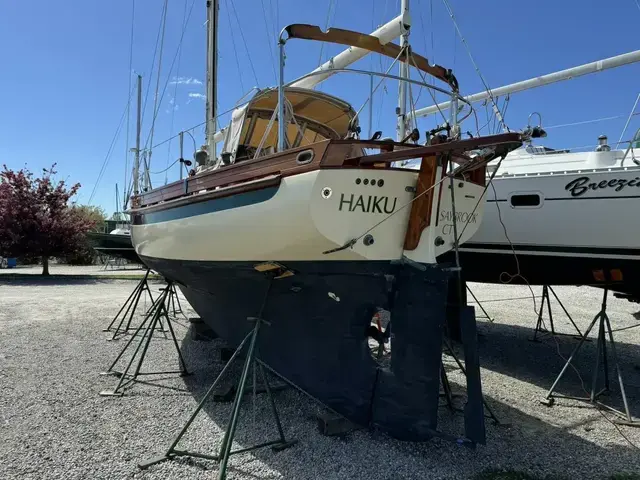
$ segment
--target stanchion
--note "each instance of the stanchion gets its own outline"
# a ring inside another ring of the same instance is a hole
[[[182,376],[189,374],[180,349],[171,321],[166,313],[166,305],[170,290],[169,285],[154,302],[150,310],[122,350],[107,370],[103,375],[115,375],[119,377],[119,382],[113,390],[106,390],[99,393],[103,396],[122,396],[127,386],[134,382],[142,375],[161,375],[178,373]],[[161,328],[160,317],[165,316],[167,327],[177,352],[181,369],[175,371],[147,372],[140,372],[154,333]],[[139,341],[124,371],[115,370],[116,366],[125,353],[138,337]],[[138,361],[133,373],[129,373],[137,357]],[[143,332],[141,337],[138,336]]]
[[[636,427],[640,426],[640,421],[633,419],[630,413],[623,379],[617,356],[610,320],[607,313],[607,303],[608,289],[605,289],[603,297],[601,309],[594,318],[578,344],[574,349],[546,396],[541,402],[548,406],[553,406],[555,398],[565,398],[587,402],[598,408],[605,409],[624,419],[613,421],[620,424]],[[579,397],[554,393],[558,384],[580,350],[596,323],[598,323],[598,330],[596,358],[594,369],[592,375],[591,391],[589,397]],[[608,333],[610,347],[624,406],[624,413],[601,402],[598,397],[610,390],[606,338]],[[604,387],[597,392],[601,357],[604,371]]]
[[[551,286],[543,285],[541,304],[533,337],[531,341],[539,342],[538,335],[539,334],[564,335],[571,336],[578,339],[583,337],[582,333]],[[578,335],[571,334],[557,333],[555,330],[549,293],[551,292],[569,320],[576,330]],[[546,303],[550,326],[550,331],[545,327],[543,318],[544,314],[545,303]]]

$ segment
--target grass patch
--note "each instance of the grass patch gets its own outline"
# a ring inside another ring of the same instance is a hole
[[[640,480],[640,474],[636,473],[620,473],[618,474],[610,475],[609,480]]]

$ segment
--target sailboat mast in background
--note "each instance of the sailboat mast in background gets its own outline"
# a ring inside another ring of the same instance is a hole
[[[396,140],[400,142],[406,135],[406,122],[407,92],[407,82],[400,80],[398,86],[397,136]],[[401,48],[406,49],[409,45],[409,31],[410,27],[409,4],[409,0],[401,0],[401,16],[403,20],[401,40]],[[409,77],[409,56],[405,55],[406,61],[400,61],[399,76],[404,79]]]
[[[206,102],[206,142],[209,159],[210,162],[214,162],[217,157],[216,150],[216,142],[215,135],[216,131],[217,99],[217,38],[218,12],[219,5],[217,0],[207,0],[207,73],[206,77],[207,81]]]
[[[133,192],[134,196],[139,195],[140,189],[139,180],[140,158],[140,148],[141,126],[142,91],[142,75],[137,75],[137,98],[136,143],[134,150],[133,188]]]

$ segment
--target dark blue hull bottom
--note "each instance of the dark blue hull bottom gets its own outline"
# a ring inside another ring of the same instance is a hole
[[[417,441],[431,438],[437,426],[441,357],[448,273],[440,266],[430,266],[423,270],[407,265],[393,265],[387,262],[287,262],[286,267],[294,271],[296,275],[271,281],[266,275],[253,269],[258,262],[198,262],[170,261],[145,257],[144,263],[180,284],[185,296],[204,321],[220,336],[231,344],[237,346],[253,326],[246,318],[260,315],[271,324],[260,331],[259,357],[281,375],[358,425],[378,427],[396,438]],[[376,307],[386,307],[392,312],[392,359],[390,368],[381,368],[372,357],[368,345],[367,331]],[[386,275],[393,275],[392,294]]]

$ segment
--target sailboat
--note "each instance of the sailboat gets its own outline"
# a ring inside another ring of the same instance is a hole
[[[487,207],[480,229],[460,248],[459,256],[465,279],[473,282],[543,285],[589,285],[610,289],[619,296],[640,302],[640,245],[636,223],[632,220],[640,207],[640,129],[620,148],[611,148],[606,135],[600,135],[591,151],[572,151],[565,149],[556,149],[530,142],[511,152],[503,160],[491,162],[486,173],[493,177],[492,188],[488,190]],[[506,95],[634,63],[640,61],[640,50],[624,54],[526,80],[494,89],[493,96]],[[465,97],[472,102],[487,99],[487,91]],[[438,112],[435,107],[415,111],[418,116]],[[451,255],[444,254],[440,260],[451,261]],[[638,103],[637,99],[626,125],[631,119]],[[441,103],[438,108],[447,108],[448,103]]]
[[[406,18],[392,25],[403,35],[400,46],[378,36],[333,28],[324,31],[313,25],[295,24],[284,27],[279,39],[280,75],[278,88],[263,89],[234,111],[229,125],[216,133],[216,2],[208,2],[207,147],[196,154],[197,167],[188,178],[142,193],[135,177],[131,211],[133,245],[142,262],[177,284],[202,319],[231,345],[238,345],[252,327],[247,317],[262,317],[269,322],[259,338],[260,359],[282,377],[357,424],[377,426],[400,439],[422,440],[433,436],[437,420],[445,297],[452,266],[438,265],[436,258],[472,237],[482,220],[485,204],[486,164],[521,146],[527,135],[519,133],[460,139],[462,115],[453,107],[450,122],[431,132],[425,144],[418,144],[419,131],[408,129],[407,87],[410,83],[448,93],[456,107],[461,98],[457,81],[451,70],[432,64],[409,48]],[[399,81],[398,141],[382,140],[380,131],[369,139],[361,139],[357,112],[346,100],[312,89],[322,80],[336,73],[373,75]],[[284,47],[291,40],[322,41],[349,47],[328,65],[289,83],[284,80]],[[393,360],[390,368],[381,368],[370,354],[366,333],[378,306],[390,308],[393,325]],[[351,62],[371,52],[391,58],[400,65],[400,76],[346,69]],[[420,159],[418,171],[396,165],[406,159]],[[431,86],[425,76],[431,76],[443,86]],[[418,72],[422,80],[411,79],[410,68]],[[217,141],[224,142],[220,155],[215,154]]]
[[[107,232],[89,232],[87,235],[89,242],[94,250],[106,256],[120,258],[132,263],[141,264],[140,259],[136,253],[131,240],[131,227],[124,214],[119,211],[119,200],[118,187],[116,183],[116,210],[112,218],[117,221],[115,228]]]

